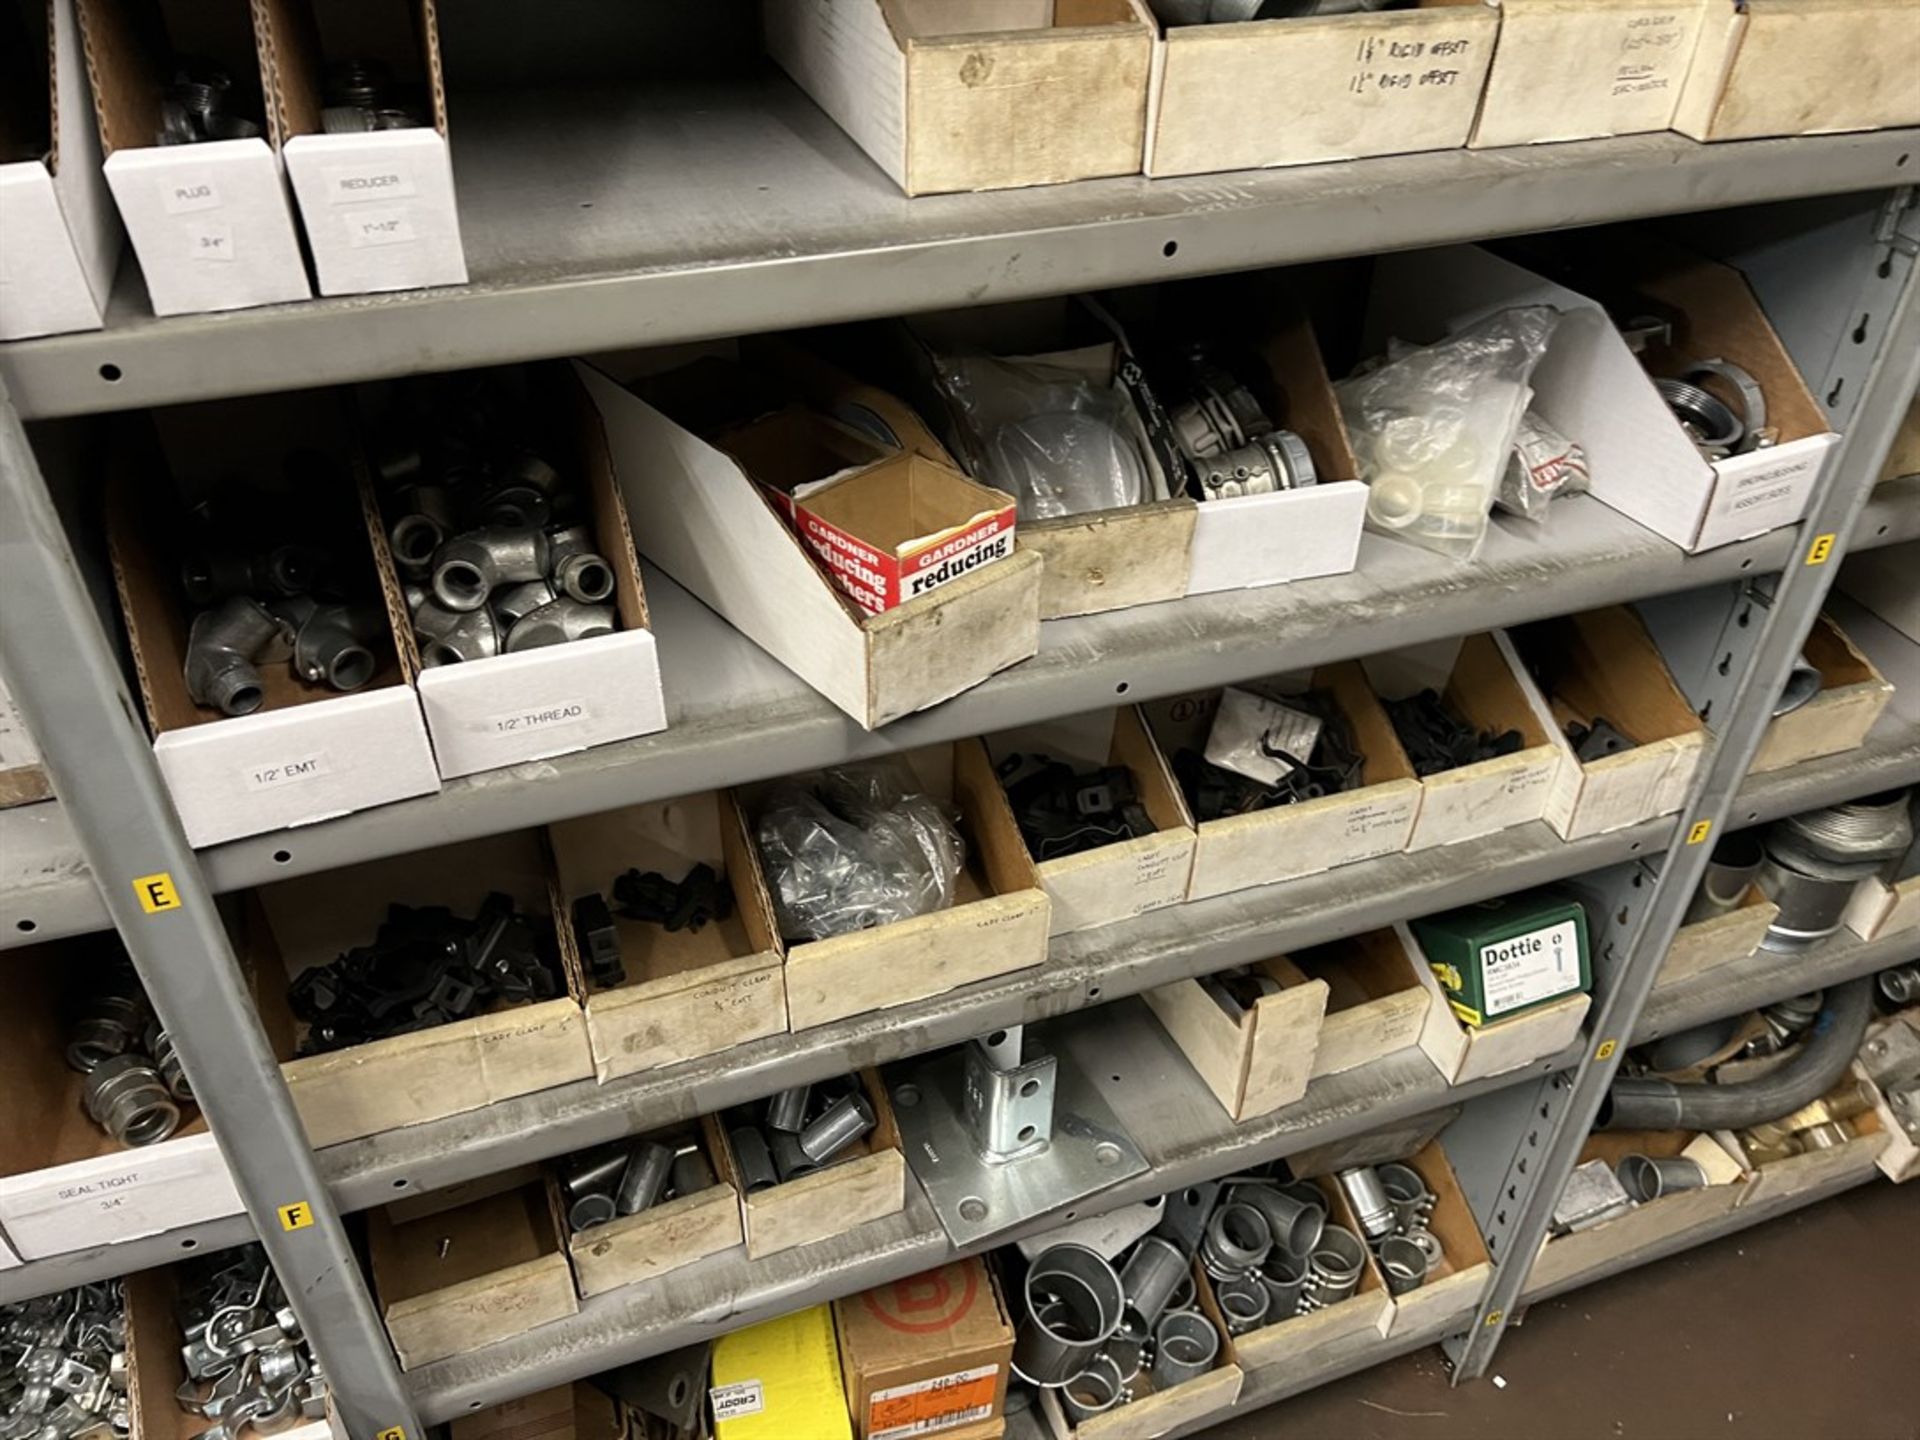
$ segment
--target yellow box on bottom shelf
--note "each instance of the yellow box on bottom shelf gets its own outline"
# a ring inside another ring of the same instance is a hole
[[[852,1429],[845,1400],[831,1307],[820,1305],[724,1335],[716,1341],[712,1352],[710,1401],[716,1440],[852,1440]]]

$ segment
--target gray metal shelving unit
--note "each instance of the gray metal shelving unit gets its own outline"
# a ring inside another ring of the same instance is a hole
[[[1626,1040],[1777,995],[1778,974],[1757,962],[1663,989],[1656,974],[1707,850],[1687,838],[1920,778],[1920,713],[1899,702],[1858,753],[1748,778],[1764,715],[1839,566],[1806,563],[1816,536],[1833,535],[1833,553],[1920,538],[1920,476],[1868,493],[1920,376],[1911,210],[1879,197],[1911,177],[1920,131],[1703,145],[1666,135],[1495,152],[1454,152],[1171,182],[1132,179],[908,202],[784,80],[760,77],[611,94],[525,95],[464,106],[456,162],[473,284],[469,287],[154,320],[127,264],[105,330],[0,346],[1,659],[52,770],[60,802],[0,814],[0,944],[116,927],[185,1054],[249,1214],[0,1272],[0,1295],[31,1293],[262,1235],[305,1316],[356,1440],[399,1432],[783,1310],[913,1272],[954,1253],[924,1200],[836,1241],[751,1263],[736,1251],[587,1303],[576,1318],[401,1376],[339,1224],[338,1215],[840,1071],[953,1043],[1004,1023],[1058,1017],[1055,1043],[1129,1056],[1109,1094],[1153,1166],[1103,1198],[1117,1203],[1453,1104],[1476,1108],[1538,1089],[1526,1125],[1484,1127],[1489,1170],[1535,1151],[1506,1221],[1482,1217],[1497,1262],[1487,1294],[1455,1317],[1250,1380],[1242,1406],[1258,1404],[1445,1337],[1465,1375],[1482,1370],[1523,1291],[1541,1227]],[[1038,657],[943,706],[867,735],[661,576],[649,576],[671,727],[645,739],[451,784],[439,795],[192,854],[171,816],[120,668],[21,422],[707,337],[1576,226],[1853,195],[1871,224],[1824,228],[1754,271],[1762,298],[1814,262],[1848,325],[1787,305],[1783,336],[1846,433],[1803,524],[1689,558],[1592,500],[1567,501],[1543,535],[1504,525],[1471,567],[1370,538],[1354,575],[1049,624]],[[1730,651],[1713,717],[1718,743],[1681,815],[1569,845],[1536,824],[1462,850],[1396,856],[1306,880],[1179,907],[1057,942],[1040,969],[607,1086],[580,1083],[313,1154],[305,1145],[214,918],[214,894],[362,860],[840,760],[1620,601],[1695,589],[1712,598],[1769,573],[1782,576],[1777,604]],[[1299,1104],[1245,1125],[1228,1123],[1136,999],[1141,989],[1465,900],[1611,867],[1627,887],[1588,1033],[1573,1052],[1472,1087],[1452,1087],[1415,1051],[1316,1084]],[[1905,957],[1899,940],[1831,946],[1812,962],[1830,979]],[[177,881],[185,914],[154,918],[133,904],[133,882],[162,869]]]

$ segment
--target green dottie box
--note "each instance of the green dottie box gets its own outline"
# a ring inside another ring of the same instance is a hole
[[[1455,1014],[1470,1027],[1488,1024],[1591,988],[1586,914],[1578,902],[1554,891],[1535,891],[1495,899],[1411,922],[1411,927]]]

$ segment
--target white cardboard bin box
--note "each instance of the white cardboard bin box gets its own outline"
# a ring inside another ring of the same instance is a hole
[[[685,587],[869,730],[964,691],[988,676],[1036,653],[1041,561],[1018,552],[897,608],[866,618],[830,583],[818,562],[737,461],[684,428],[597,369],[576,362],[575,368],[601,412],[620,488],[646,553]]]
[[[350,948],[371,943],[391,904],[446,906],[470,919],[490,892],[506,893],[520,912],[545,917],[560,909],[549,861],[539,832],[514,832],[285,881],[259,890],[244,914],[243,950],[252,965],[259,1013],[309,1137],[315,1148],[464,1112],[593,1075],[577,958],[568,929],[557,927],[562,993],[554,998],[503,1007],[429,1028],[296,1058],[300,1027],[287,1003],[287,983],[309,967],[327,964]]]
[[[763,11],[768,53],[908,195],[998,189],[1140,172],[1153,30],[1146,9],[1138,0],[869,0],[785,0]]]
[[[1046,956],[1050,906],[981,742],[976,739],[909,750],[899,757],[911,770],[919,792],[958,810],[968,855],[956,883],[954,903],[948,909],[817,940],[783,938],[789,1023],[794,1032],[839,1019],[931,997],[954,988],[1042,963]],[[783,781],[744,787],[734,797],[747,822],[749,837],[755,837],[768,794]],[[752,844],[753,880],[769,913],[779,915],[757,841]]]
[[[97,122],[87,96],[87,76],[71,0],[56,0],[50,4],[21,4],[23,18],[52,20],[42,72],[50,79],[45,108],[35,114],[45,125],[46,154],[36,159],[0,164],[0,341],[100,328],[121,246],[121,231],[111,207],[102,171]]]
[[[361,460],[361,495],[366,527],[404,670],[416,686],[439,775],[448,779],[578,751],[663,730],[667,723],[659,660],[630,526],[600,417],[569,367],[557,364],[529,371],[530,392],[549,421],[549,460],[587,497],[595,542],[615,575],[616,632],[457,664],[424,667],[371,477]]]
[[[1912,80],[1920,70],[1920,33],[1910,0],[1710,0],[1700,37],[1674,119],[1674,129],[1697,140],[1718,140],[1865,130],[1920,125],[1920,88]]]
[[[1315,671],[1310,686],[1333,696],[1363,763],[1360,785],[1353,790],[1243,814],[1196,822],[1187,796],[1175,788],[1184,823],[1198,832],[1188,898],[1200,899],[1313,874],[1407,849],[1420,809],[1424,792],[1358,662],[1341,662]],[[1141,708],[1162,754],[1203,750],[1222,692],[1215,690],[1150,702]],[[1298,688],[1283,677],[1251,688],[1281,695]]]
[[[1848,928],[1863,939],[1872,940],[1897,930],[1920,926],[1920,874],[1892,882],[1870,877],[1857,887],[1844,915]]]
[[[243,1206],[206,1122],[194,1111],[173,1138],[143,1147],[122,1147],[86,1114],[83,1077],[64,1060],[73,987],[87,987],[94,977],[85,959],[102,953],[92,939],[27,948],[10,960],[8,1001],[0,1010],[0,1091],[7,1099],[0,1113],[0,1224],[23,1260],[31,1260],[137,1238],[242,1212]]]
[[[1458,1019],[1410,929],[1404,923],[1393,926],[1409,956],[1420,958],[1414,969],[1429,992],[1430,1000],[1420,1044],[1443,1075],[1456,1085],[1501,1074],[1560,1053],[1576,1040],[1591,1003],[1591,996],[1584,992],[1568,995],[1513,1016],[1481,1026],[1467,1026]]]
[[[585,939],[573,928],[572,904],[597,891],[612,911],[627,980],[611,988],[597,990],[585,961],[587,1031],[597,1077],[601,1081],[706,1055],[787,1030],[786,989],[780,944],[763,893],[752,881],[751,841],[730,794],[705,792],[556,823],[548,829],[564,911],[559,922],[571,931],[574,953],[585,955]],[[711,867],[734,899],[730,917],[679,931],[622,916],[612,889],[617,878],[632,868],[678,882],[701,863]]]
[[[1491,0],[1420,0],[1411,8],[1397,11],[1167,27],[1156,43],[1145,173],[1164,176],[1312,163],[1460,147],[1467,143],[1494,52],[1500,17]]]
[[[1471,143],[1475,149],[1635,134],[1670,129],[1692,61],[1709,0],[1501,0],[1499,37]]]
[[[1280,992],[1258,996],[1235,1020],[1226,1015],[1197,979],[1185,979],[1146,991],[1144,997],[1163,1027],[1229,1115],[1238,1122],[1269,1113],[1304,1097],[1312,1073],[1329,993],[1325,980],[1310,980],[1281,956],[1249,967],[1282,985]]]
[[[1562,838],[1576,839],[1624,828],[1680,809],[1705,748],[1705,727],[1675,683],[1657,646],[1632,608],[1617,606],[1539,623],[1526,638],[1557,667],[1552,694],[1544,693],[1524,666],[1517,673],[1562,757],[1544,816]],[[1569,723],[1591,724],[1605,719],[1635,744],[1621,752],[1581,762],[1565,730]]]
[[[218,311],[311,298],[310,288],[279,153],[264,137],[167,146],[154,143],[161,126],[161,96],[171,58],[149,47],[141,0],[76,0],[105,161],[103,170],[138,258],[156,315]],[[161,7],[171,44],[178,53],[207,56],[236,76],[243,91],[258,74],[258,57],[247,5],[237,0],[165,0]]]
[[[389,629],[371,646],[379,668],[365,687],[347,694],[303,683],[285,662],[260,666],[264,703],[252,714],[230,717],[190,699],[183,670],[191,621],[178,581],[179,556],[168,554],[162,542],[185,505],[165,485],[166,464],[128,451],[119,453],[108,486],[108,540],[112,568],[159,767],[190,844],[198,847],[329,818],[440,789],[418,697],[406,680],[398,644]],[[184,482],[220,474],[223,467],[279,473],[291,437],[316,446],[323,436],[345,434],[342,412],[326,392],[301,392],[154,412],[154,422]],[[309,492],[314,503],[300,517],[309,523],[299,538],[324,539],[344,568],[358,572],[355,599],[372,600],[378,581],[357,514],[334,514],[332,508],[350,485],[345,455],[328,455],[338,468]]]
[[[1636,241],[1634,287],[1682,317],[1674,348],[1692,358],[1715,357],[1737,362],[1760,382],[1779,444],[1709,464],[1683,432],[1604,310],[1596,302],[1476,246],[1462,246],[1382,258],[1377,267],[1368,334],[1426,344],[1498,310],[1518,305],[1550,304],[1564,312],[1532,380],[1535,410],[1588,451],[1593,496],[1689,552],[1703,551],[1798,521],[1830,449],[1837,440],[1741,275],[1727,267],[1670,254],[1656,258]],[[1616,252],[1610,261],[1617,266],[1629,258]]]
[[[375,4],[340,5],[321,0],[255,0],[271,131],[298,201],[321,295],[353,294],[465,283],[467,276],[450,160],[447,111],[435,0],[381,0]],[[322,58],[352,56],[384,63],[400,81],[417,83],[427,96],[429,119],[422,127],[362,133],[322,133]]]
[[[1130,773],[1139,802],[1156,828],[1152,833],[1053,859],[1030,860],[1050,901],[1052,934],[1096,927],[1185,901],[1196,840],[1165,761],[1137,709],[1124,707],[1030,725],[984,737],[989,760],[998,766],[1013,754],[1044,756],[1086,775],[1106,766],[1123,767]]]

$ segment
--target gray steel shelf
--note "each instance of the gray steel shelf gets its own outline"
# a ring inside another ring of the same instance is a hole
[[[1705,145],[1667,134],[1490,151],[1464,150],[1158,181],[1135,177],[981,194],[906,198],[838,128],[784,78],[772,73],[746,79],[610,90],[462,96],[454,161],[471,283],[467,287],[321,300],[208,316],[152,318],[135,265],[123,265],[104,331],[19,342],[0,349],[0,373],[28,419],[713,337],[1619,220],[1894,186],[1912,179],[1901,167],[1920,146],[1916,130]]]
[[[1656,986],[1635,1027],[1632,1041],[1638,1045],[1696,1025],[1821,989],[1920,958],[1920,928],[1909,927],[1866,942],[1845,930],[1811,952],[1784,955],[1761,950],[1748,957],[1718,965],[1680,982]]]
[[[993,1248],[1061,1222],[1055,1215],[961,1251],[950,1243],[917,1184],[909,1184],[906,1210],[832,1240],[752,1261],[737,1247],[665,1276],[583,1301],[579,1314],[411,1372],[408,1377],[423,1418],[435,1422],[781,1314],[909,1276],[963,1254]],[[1298,1104],[1245,1124],[1232,1123],[1140,1001],[1130,999],[1049,1038],[1079,1056],[1146,1155],[1150,1171],[1100,1194],[1095,1209],[1111,1208],[1431,1111],[1540,1076],[1568,1063],[1585,1045],[1471,1086],[1449,1087],[1419,1050],[1403,1050],[1352,1072],[1321,1079]],[[1116,1053],[1128,1056],[1120,1076],[1107,1075]]]

